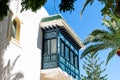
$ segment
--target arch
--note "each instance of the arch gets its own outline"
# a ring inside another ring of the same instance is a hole
[[[20,29],[21,25],[20,21],[18,17],[15,17],[12,22],[11,27],[11,33],[10,33],[12,38],[13,38],[18,41],[19,41],[20,37]]]

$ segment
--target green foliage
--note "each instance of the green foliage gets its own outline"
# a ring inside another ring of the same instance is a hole
[[[21,6],[22,4],[22,10],[21,11],[30,9],[34,12],[41,8],[41,6],[45,6],[43,5],[48,1],[46,0],[22,0]],[[77,0],[61,0],[61,3],[59,5],[59,9],[61,12],[72,11],[74,10],[74,2]]]
[[[103,62],[99,62],[100,58],[96,57],[99,55],[97,54],[94,55],[94,53],[91,53],[87,55],[84,60],[83,64],[83,68],[87,75],[82,75],[81,73],[81,80],[107,80],[106,76],[107,78],[107,74],[103,75],[103,73],[104,73],[106,69],[101,69],[102,65],[104,62],[102,61]]]
[[[82,15],[85,9],[90,2],[90,5],[92,5],[94,1],[95,0],[86,0],[82,9],[81,14]]]
[[[117,4],[119,3],[120,4],[120,1],[119,0],[98,0],[101,4],[105,6],[101,9],[101,12],[104,17],[105,15],[110,15],[110,14],[116,15],[117,17],[120,17],[120,8],[119,7],[120,7],[120,5],[118,7]],[[81,16],[83,13],[88,4],[92,5],[94,3],[95,0],[86,0],[86,1],[82,9],[82,11],[81,11]],[[118,1],[119,1],[119,2]],[[118,13],[119,13],[119,14]]]
[[[114,14],[112,15],[116,14],[117,17],[120,17],[120,7],[119,9],[120,5],[119,6],[120,2],[119,0],[98,0],[101,4],[105,5],[101,10],[103,16],[111,14]],[[46,0],[22,0],[22,4],[21,2],[22,7],[21,11],[30,9],[34,12],[41,8],[41,6],[45,6],[43,5],[48,1]],[[74,11],[74,4],[76,0],[61,0],[61,2],[59,4],[59,9],[61,12]],[[8,4],[10,0],[0,0],[0,9],[1,7],[0,12],[0,20],[2,20],[7,14],[8,9],[9,11]],[[92,5],[93,4],[95,0],[86,0],[82,10],[81,13],[82,15],[83,13],[83,12],[88,4]]]
[[[111,49],[110,53],[108,55],[106,63],[107,64],[110,59],[115,55],[117,51],[120,46],[120,19],[114,17],[114,20],[103,20],[104,25],[106,25],[107,30],[97,29],[93,31],[92,32],[85,40],[84,43],[85,45],[90,44],[83,52],[81,56],[81,58],[82,58],[91,52],[95,52],[106,49]]]
[[[48,0],[22,0],[21,6],[22,4],[22,10],[21,11],[30,9],[34,12],[41,8],[41,6],[43,6],[46,2]]]
[[[61,0],[61,3],[59,5],[60,11],[66,12],[67,11],[73,11],[74,9],[74,2],[77,0]]]
[[[0,20],[2,20],[6,15],[7,17],[7,11],[9,10],[8,5],[9,0],[0,0]]]
[[[46,0],[22,0],[21,4],[22,6],[21,12],[25,10],[31,9],[34,13],[35,12],[39,9],[42,7],[40,6],[44,6],[44,4],[48,1]],[[59,10],[62,12],[73,11],[74,9],[74,4],[76,0],[61,0],[61,3],[59,3]],[[9,4],[8,4],[10,0],[0,0],[0,20],[1,20],[6,16],[9,9],[9,5],[8,7]]]

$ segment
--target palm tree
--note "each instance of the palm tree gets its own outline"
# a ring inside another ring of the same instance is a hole
[[[111,50],[108,55],[106,63],[107,64],[110,59],[111,59],[117,52],[119,56],[120,42],[120,19],[116,18],[113,20],[103,20],[103,22],[106,26],[107,30],[101,29],[97,29],[92,32],[85,40],[84,43],[85,45],[89,44],[87,48],[82,52],[81,58],[82,58],[88,54],[89,53],[94,51],[95,52],[106,49],[111,49]]]

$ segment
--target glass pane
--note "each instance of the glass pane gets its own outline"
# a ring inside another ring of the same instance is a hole
[[[50,40],[46,40],[44,43],[44,54],[47,55],[45,54],[50,54]]]
[[[14,39],[16,35],[16,32],[17,22],[14,20],[11,27],[11,35]]]
[[[51,53],[56,53],[56,50],[57,46],[56,48],[57,43],[56,45],[56,39],[52,39],[51,42]]]
[[[73,65],[73,51],[70,51],[70,60]]]
[[[69,59],[69,49],[67,45],[65,48],[65,56],[68,61]]]
[[[78,56],[75,56],[75,66],[78,70]]]
[[[61,40],[61,44],[60,51],[62,56],[64,56],[64,44]]]

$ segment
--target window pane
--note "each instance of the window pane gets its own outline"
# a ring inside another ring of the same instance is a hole
[[[56,50],[57,46],[56,48],[57,43],[56,45],[56,39],[52,39],[51,42],[51,53],[56,53]]]
[[[70,51],[70,60],[73,65],[73,51]]]
[[[69,50],[68,46],[65,46],[65,56],[68,61],[69,59]]]
[[[75,66],[78,70],[78,56],[75,56]]]
[[[17,22],[15,20],[12,22],[11,31],[11,35],[14,39],[16,35],[16,32]]]
[[[61,40],[61,44],[60,51],[62,56],[64,56],[64,44]]]
[[[50,54],[50,40],[46,40],[44,43],[44,54]]]

